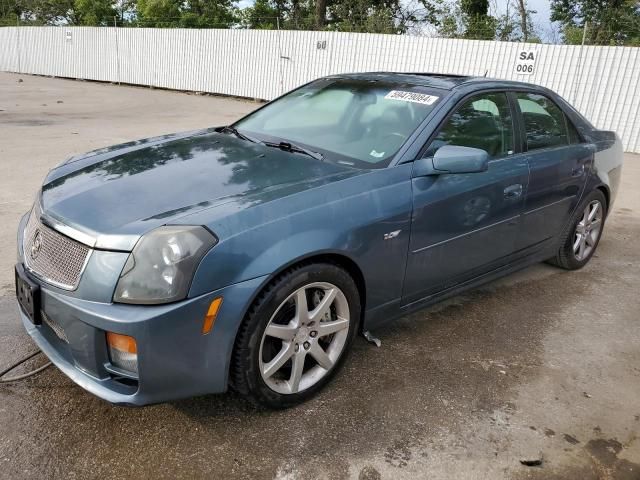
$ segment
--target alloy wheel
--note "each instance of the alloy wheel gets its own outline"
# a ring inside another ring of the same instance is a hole
[[[601,202],[596,199],[587,205],[584,210],[581,218],[576,227],[574,235],[573,250],[576,260],[582,261],[589,257],[593,251],[597,243],[602,228],[603,210]]]
[[[316,282],[304,286],[293,292],[276,310],[266,327],[260,344],[259,359],[260,374],[268,387],[281,394],[293,394],[306,390],[315,384],[333,368],[343,351],[348,337],[350,322],[349,304],[343,292],[335,285],[324,282]]]

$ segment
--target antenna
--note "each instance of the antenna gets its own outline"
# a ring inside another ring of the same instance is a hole
[[[488,71],[488,69],[487,69],[484,74],[484,77],[487,77]]]

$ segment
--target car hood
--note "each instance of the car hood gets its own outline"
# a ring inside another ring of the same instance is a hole
[[[306,156],[260,145],[209,130],[146,139],[103,149],[70,159],[50,172],[42,188],[41,201],[45,221],[58,222],[69,228],[64,231],[79,231],[78,239],[93,238],[93,246],[106,249],[130,250],[141,235],[156,227],[176,221],[179,217],[236,200],[240,197],[259,198],[258,203],[279,198],[322,184],[339,180],[363,172],[348,167],[319,161]],[[248,207],[257,203],[248,201],[243,203]]]

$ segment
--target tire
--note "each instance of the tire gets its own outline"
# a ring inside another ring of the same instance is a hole
[[[231,377],[232,387],[257,405],[277,409],[293,406],[310,398],[325,386],[343,365],[358,330],[361,310],[358,288],[349,274],[339,266],[329,263],[310,263],[294,267],[282,273],[266,286],[253,303],[239,330],[234,348]]]
[[[595,252],[602,234],[607,211],[607,203],[604,194],[599,190],[594,190],[585,197],[576,209],[571,219],[560,238],[559,248],[555,256],[547,262],[567,270],[575,270],[581,268],[587,264]],[[593,223],[585,229],[585,221],[588,208],[592,211],[596,204],[600,206],[595,218],[599,218],[598,228],[596,229]],[[578,244],[578,251],[574,250],[575,245],[583,238],[587,240]],[[581,253],[580,248],[584,242],[585,249]]]

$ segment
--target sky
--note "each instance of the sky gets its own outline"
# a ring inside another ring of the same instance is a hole
[[[550,14],[550,4],[549,0],[530,0],[526,3],[528,3],[530,9],[537,11],[536,18],[540,22],[549,22]]]

